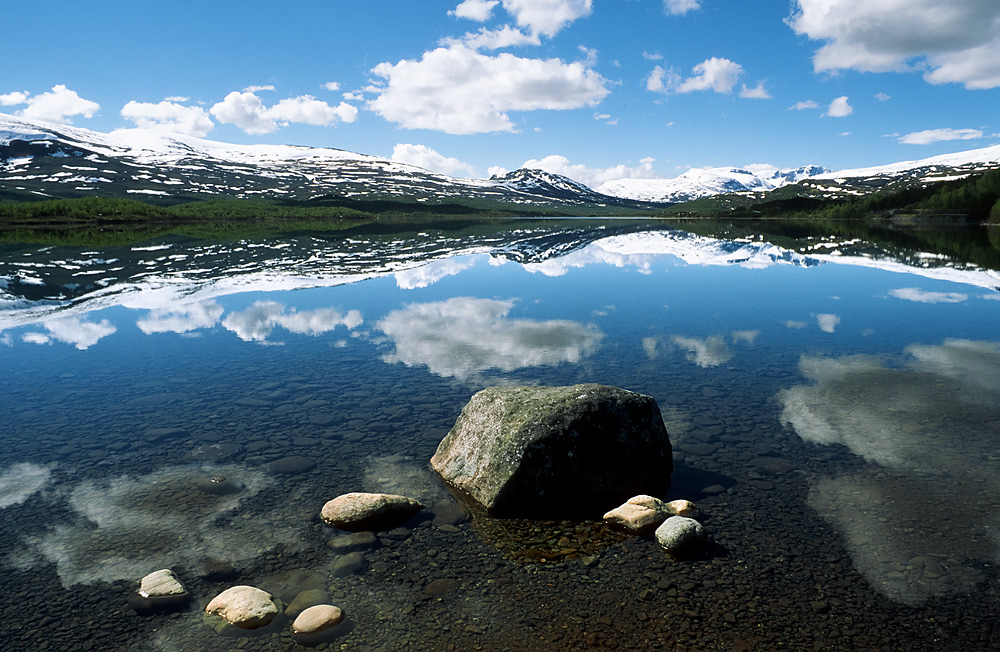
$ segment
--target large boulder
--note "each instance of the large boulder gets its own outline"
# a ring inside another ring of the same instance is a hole
[[[494,516],[564,518],[598,516],[636,494],[663,495],[669,487],[673,467],[670,442],[658,406],[651,397],[596,383],[561,387],[493,387],[474,394],[430,461],[432,466],[446,482],[475,500]]]

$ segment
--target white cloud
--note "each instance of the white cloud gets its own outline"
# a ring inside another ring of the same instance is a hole
[[[866,72],[901,72],[923,70],[925,80],[931,83],[963,83],[968,90],[1000,87],[1000,4],[991,0],[884,0],[877,2],[866,0],[796,0],[797,10],[786,21],[796,33],[825,43],[815,54],[813,61],[816,72],[850,69]]]
[[[954,292],[943,292],[927,291],[916,288],[901,288],[889,290],[889,295],[901,299],[915,302],[926,303],[960,303],[968,300],[968,295]]]
[[[760,81],[754,88],[750,88],[745,84],[743,84],[742,89],[739,95],[741,98],[752,99],[770,99],[771,96],[764,86],[764,82]]]
[[[189,101],[190,98],[185,96],[169,96],[164,98],[164,101],[168,102],[172,102],[183,103]]]
[[[501,166],[492,166],[488,169],[487,173],[490,178],[495,177],[501,177],[507,174],[510,171]]]
[[[539,45],[541,41],[537,34],[529,34],[508,25],[506,25],[493,31],[484,27],[477,32],[465,34],[461,39],[449,38],[440,39],[439,44],[445,47],[458,44],[476,50],[494,50],[508,47],[524,45]]]
[[[494,56],[482,54],[469,47],[457,44],[423,53],[421,60],[402,60],[395,64],[381,63],[371,72],[387,81],[383,85],[368,89],[379,94],[367,106],[385,119],[407,128],[431,129],[453,134],[467,134],[516,130],[507,112],[520,111],[572,109],[596,105],[609,93],[606,79],[582,62],[566,63],[558,59],[526,59],[505,52]]]
[[[825,115],[832,117],[845,117],[853,113],[853,108],[849,103],[847,96],[840,96],[831,102]]]
[[[332,82],[327,82],[323,84],[323,88],[329,91],[334,92],[338,91],[340,89],[340,85],[338,82],[334,82],[330,81]]]
[[[975,129],[959,129],[943,128],[921,131],[908,134],[899,137],[899,142],[905,144],[912,144],[923,145],[946,141],[979,139],[983,137],[983,131]]]
[[[816,317],[818,325],[823,332],[834,333],[837,326],[841,320],[839,316],[832,314],[818,314]]]
[[[84,350],[95,344],[101,339],[116,332],[116,328],[106,319],[96,322],[88,322],[75,317],[50,320],[42,322],[47,333],[33,332],[27,333],[22,336],[23,341],[38,344],[49,344],[53,340],[73,345],[78,349]]]
[[[653,169],[654,158],[645,158],[640,161],[638,166],[632,167],[622,164],[607,168],[590,168],[584,165],[571,163],[567,157],[560,155],[550,155],[540,159],[532,159],[524,162],[521,167],[529,169],[537,169],[571,178],[590,187],[595,188],[606,182],[627,178],[644,179],[660,178],[662,176]]]
[[[646,79],[646,89],[652,92],[669,93],[680,84],[680,75],[672,68],[665,68],[657,64]]]
[[[451,176],[465,175],[467,177],[475,177],[475,171],[472,165],[461,161],[457,158],[447,157],[424,145],[400,143],[395,145],[391,158],[394,161],[414,165],[432,171]]]
[[[151,310],[146,318],[137,321],[137,326],[146,334],[166,332],[185,333],[199,329],[210,328],[217,323],[224,311],[223,307],[213,300],[207,300],[192,304],[174,307]]]
[[[733,357],[722,336],[711,336],[703,339],[699,338],[679,336],[673,336],[671,340],[675,346],[686,351],[686,358],[701,367],[707,368],[721,365],[729,361]]]
[[[800,101],[789,107],[789,110],[798,110],[815,109],[819,108],[819,104],[812,100],[807,100],[805,101]]]
[[[659,61],[663,59],[663,55],[659,53],[651,53],[647,51],[643,51],[642,54],[643,59],[650,61]]]
[[[252,85],[243,89],[244,92],[248,92],[253,93],[261,91],[274,91],[275,87],[272,85]]]
[[[364,323],[361,314],[358,310],[352,310],[345,314],[331,308],[298,312],[294,308],[287,312],[285,305],[271,301],[258,301],[244,311],[229,314],[222,322],[223,326],[245,341],[265,341],[275,327],[281,327],[291,332],[300,334],[317,335],[331,331],[342,325],[352,330]]]
[[[880,92],[875,95],[875,98],[881,102],[883,102],[888,101],[892,97],[882,92]]]
[[[179,133],[199,137],[205,137],[214,127],[214,123],[206,111],[200,107],[190,107],[167,101],[163,101],[155,104],[130,101],[122,108],[121,113],[123,117],[134,122],[136,126],[140,128]]]
[[[0,94],[0,106],[12,106],[26,103],[29,96],[28,92],[15,91],[7,94]]]
[[[552,36],[564,27],[575,20],[589,15],[592,10],[592,0],[502,0],[503,8],[514,17],[518,25],[528,28],[531,32],[548,36]]]
[[[677,87],[677,92],[682,93],[697,91],[710,90],[720,93],[730,93],[743,72],[742,66],[728,59],[713,57],[693,67],[695,76],[686,79]]]
[[[691,11],[700,10],[700,0],[664,0],[664,9],[668,14],[675,15],[683,15]]]
[[[395,353],[382,356],[386,363],[400,362],[408,366],[427,366],[432,374],[463,379],[494,368],[508,373],[522,368],[579,362],[599,349],[604,334],[595,327],[568,320],[539,321],[526,319],[510,319],[508,315],[515,305],[515,301],[458,297],[440,302],[415,304],[391,312],[376,325],[395,345]]]
[[[499,4],[499,0],[464,0],[453,10],[448,11],[448,15],[471,20],[478,22],[483,22],[489,19],[495,6]]]
[[[329,126],[337,122],[351,123],[356,120],[358,112],[357,108],[344,102],[334,107],[309,95],[283,99],[268,110],[266,115],[280,124],[298,123],[322,126]]]
[[[307,95],[282,100],[270,108],[266,107],[258,96],[250,92],[242,92],[233,91],[227,95],[223,101],[216,104],[210,109],[211,114],[221,123],[234,125],[250,134],[263,134],[275,131],[280,124],[297,123],[325,126],[331,125],[339,121],[351,123],[357,118],[357,108],[344,102],[335,107]]]
[[[415,289],[428,287],[446,277],[455,275],[474,266],[475,258],[471,256],[462,258],[451,258],[434,261],[419,267],[397,272],[393,275],[398,287],[402,289]]]
[[[77,93],[60,84],[55,86],[49,91],[36,96],[28,97],[21,103],[27,103],[28,107],[18,112],[21,117],[65,124],[71,124],[70,117],[75,116],[92,117],[101,108],[98,103],[81,98]]]

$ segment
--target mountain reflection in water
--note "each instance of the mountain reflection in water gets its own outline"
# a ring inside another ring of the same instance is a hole
[[[109,650],[287,650],[287,621],[253,634],[215,631],[198,606],[234,582],[259,585],[288,603],[307,588],[325,591],[350,619],[327,644],[362,649],[580,649],[614,643],[619,649],[992,649],[998,642],[1000,518],[1000,272],[965,259],[904,246],[910,240],[818,231],[803,237],[754,234],[737,225],[568,220],[402,233],[305,234],[231,242],[168,240],[108,249],[0,245],[0,517],[0,586],[5,613],[46,614],[45,632],[24,618],[0,619],[4,650],[68,649],[83,639]],[[712,543],[705,557],[675,563],[648,537],[609,536],[600,523],[470,521],[428,467],[428,460],[470,396],[487,385],[599,382],[649,394],[658,401],[673,444],[676,469],[669,497],[697,501]],[[351,575],[317,514],[324,502],[350,490],[411,495],[428,506],[407,528],[379,534]],[[135,616],[124,599],[140,576],[172,567],[196,598],[189,610],[174,616]]]

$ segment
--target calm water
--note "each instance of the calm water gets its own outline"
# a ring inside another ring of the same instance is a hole
[[[747,237],[746,231],[590,222],[532,223],[444,232],[289,237],[224,243],[167,240],[111,249],[3,245],[0,250],[0,649],[8,650],[135,650],[456,649],[982,650],[1000,648],[1000,576],[1000,273],[913,246],[913,238],[882,239],[815,233],[808,237]],[[673,562],[647,537],[618,537],[595,523],[469,522],[427,467],[429,458],[473,392],[494,384],[567,384],[595,381],[649,394],[658,400],[676,453],[672,497],[698,502],[712,543],[702,558]],[[287,618],[251,633],[220,627],[200,610],[216,593],[235,584],[260,585],[288,604],[302,589],[324,589],[349,618],[322,639],[293,640]],[[429,507],[403,529],[381,533],[359,568],[343,570],[318,511],[325,501],[347,491],[387,491],[417,498]],[[194,596],[187,612],[138,617],[125,600],[143,574],[172,567]],[[289,473],[270,463],[297,455],[315,465]],[[241,490],[219,496],[205,488],[221,475]]]

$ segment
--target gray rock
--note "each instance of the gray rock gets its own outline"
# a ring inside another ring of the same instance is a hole
[[[373,548],[377,543],[377,539],[374,533],[370,531],[363,531],[334,537],[329,540],[327,544],[330,548],[339,553],[346,553]]]
[[[310,470],[316,466],[315,462],[311,459],[303,456],[292,456],[281,458],[268,463],[267,467],[271,472],[285,474],[295,474],[305,472]]]
[[[391,528],[405,521],[423,508],[422,504],[415,500],[400,495],[353,492],[338,497],[326,503],[321,510],[321,518],[327,525],[348,531],[381,530]]]
[[[322,589],[309,589],[300,592],[295,596],[284,610],[284,614],[290,618],[294,618],[307,609],[311,607],[329,602],[330,596],[328,592]]]
[[[676,555],[684,555],[696,553],[705,546],[706,534],[702,525],[694,519],[680,516],[672,516],[664,521],[655,531],[655,537],[658,543],[669,552]]]
[[[621,389],[594,384],[561,387],[493,387],[475,393],[431,459],[431,465],[447,483],[470,496],[493,516],[527,516],[568,517],[601,514],[637,494],[663,495],[668,490],[673,466],[670,441],[655,399]]]
[[[231,624],[243,629],[255,629],[265,626],[273,620],[279,610],[270,593],[254,587],[242,585],[225,590],[210,601],[205,610],[207,613],[221,617]]]
[[[362,573],[368,568],[368,563],[362,552],[356,551],[343,556],[334,563],[332,573],[334,577],[345,577]]]

